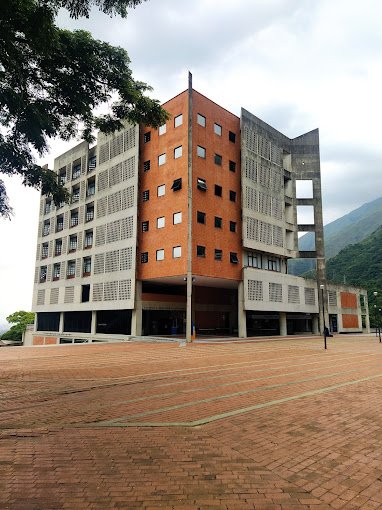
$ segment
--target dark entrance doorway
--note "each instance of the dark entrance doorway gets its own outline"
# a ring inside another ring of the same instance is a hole
[[[143,310],[142,319],[142,335],[181,335],[185,334],[186,312],[177,310]]]

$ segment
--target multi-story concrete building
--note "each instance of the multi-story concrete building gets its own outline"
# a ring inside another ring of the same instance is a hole
[[[126,339],[130,336],[184,334],[190,339],[194,331],[198,334],[227,334],[240,336],[317,332],[326,324],[335,324],[339,331],[358,331],[368,327],[366,291],[358,289],[334,289],[326,284],[323,236],[318,129],[291,139],[243,109],[239,118],[192,89],[191,78],[188,89],[163,105],[172,117],[158,129],[130,125],[109,137],[99,133],[96,147],[90,148],[85,141],[56,159],[53,168],[72,194],[72,204],[55,207],[50,197],[41,196],[33,307],[37,317],[32,342],[36,344],[98,340]],[[287,275],[287,259],[307,256],[317,258],[317,281]],[[298,233],[315,231],[316,251],[303,253],[298,250]],[[311,214],[311,221],[299,220],[301,209]],[[334,299],[334,293],[346,294],[352,297]],[[344,311],[341,307],[345,301],[352,306]]]

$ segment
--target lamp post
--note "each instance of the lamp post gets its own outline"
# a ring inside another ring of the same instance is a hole
[[[377,299],[378,293],[379,292],[375,291],[373,293],[375,299],[374,310],[374,314],[375,328],[375,332],[377,338],[378,332],[378,323],[377,316],[378,318],[377,311]]]
[[[320,286],[321,291],[322,303],[323,322],[323,331],[324,341],[324,345],[325,351],[327,348],[327,337],[326,332],[325,315],[325,311],[324,292],[324,286],[322,283]]]

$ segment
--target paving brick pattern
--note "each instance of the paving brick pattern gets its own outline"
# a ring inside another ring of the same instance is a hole
[[[127,343],[0,349],[0,510],[165,509],[187,510],[232,509],[290,510],[309,509],[382,509],[382,347],[373,336],[359,335],[330,338],[328,351],[324,351],[322,338],[288,339],[282,341],[222,342],[189,345],[181,348],[175,343]]]

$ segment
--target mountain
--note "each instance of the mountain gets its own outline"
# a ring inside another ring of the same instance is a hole
[[[365,204],[344,216],[324,226],[324,232],[325,252],[327,260],[335,256],[345,247],[351,244],[354,244],[364,239],[377,229],[382,223],[382,197]],[[300,275],[316,267],[313,259],[298,259],[295,261],[289,261],[288,266],[288,270],[291,274]],[[299,238],[299,250],[310,250],[314,249],[314,234],[310,232]]]

